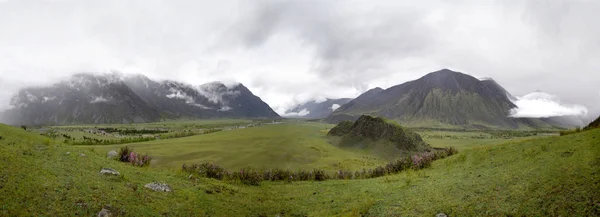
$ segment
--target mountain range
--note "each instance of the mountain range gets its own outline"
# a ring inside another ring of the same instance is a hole
[[[337,123],[347,120],[355,120],[363,114],[376,115],[394,120],[406,126],[425,127],[451,127],[486,128],[517,128],[528,127],[535,128],[564,126],[569,124],[568,117],[556,118],[510,118],[510,111],[517,106],[512,102],[515,98],[496,82],[491,79],[481,80],[466,74],[446,69],[442,69],[428,74],[416,80],[408,82],[385,89],[375,88],[367,91],[339,108],[326,118],[326,122]]]
[[[3,115],[5,122],[13,124],[54,125],[77,124],[122,123],[155,122],[164,119],[193,118],[279,118],[278,114],[273,111],[269,106],[242,84],[228,85],[218,82],[214,82],[196,86],[174,81],[155,81],[143,75],[126,76],[119,73],[112,73],[100,75],[82,73],[74,75],[67,80],[45,87],[32,87],[21,89],[11,100],[12,109],[5,111]]]
[[[312,100],[301,104],[293,108],[286,111],[286,114],[288,114],[288,117],[296,118],[319,119],[325,118],[331,114],[331,113],[342,105],[347,103],[351,101],[351,98],[347,98],[331,99],[328,98],[323,101]]]
[[[253,118],[279,118],[278,114],[241,83],[226,85],[220,82],[213,82],[195,86],[171,80],[156,81],[142,75],[123,75],[119,73],[97,74],[81,73],[49,86],[24,88],[17,92],[11,100],[12,109],[0,113],[0,118],[6,123],[32,125],[51,125],[152,122],[170,119]],[[532,128],[553,128],[570,127],[582,125],[569,116],[546,118],[511,118],[511,111],[518,107],[512,102],[518,100],[492,79],[478,79],[469,75],[447,69],[443,69],[428,74],[418,79],[385,89],[379,88],[370,89],[356,98],[327,99],[323,101],[309,101],[286,111],[288,117],[320,119],[333,124],[348,120],[353,121],[366,114],[382,117],[396,121],[404,126],[415,127],[448,128],[499,128],[503,129]]]

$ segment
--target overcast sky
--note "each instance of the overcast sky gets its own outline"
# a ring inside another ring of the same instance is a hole
[[[591,116],[598,116],[600,109],[600,14],[600,1],[382,1],[245,1],[107,0],[54,0],[40,1],[18,0],[0,0],[0,108],[6,108],[11,95],[20,88],[29,85],[44,85],[78,72],[102,72],[117,70],[126,73],[141,73],[156,79],[170,79],[200,84],[216,80],[241,82],[280,113],[297,103],[316,98],[354,97],[370,88],[379,87],[385,88],[418,78],[429,72],[444,68],[456,70],[478,77],[492,77],[514,95],[522,96],[539,89],[552,95],[563,104],[579,104],[587,107]]]

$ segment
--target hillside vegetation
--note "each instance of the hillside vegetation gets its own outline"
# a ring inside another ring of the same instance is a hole
[[[599,117],[593,121],[584,128],[584,129],[588,130],[586,129],[600,128],[600,117]]]
[[[536,139],[467,149],[453,156],[433,162],[430,168],[416,171],[409,170],[398,174],[373,179],[355,180],[305,181],[289,183],[283,182],[265,182],[258,186],[251,186],[202,178],[192,177],[176,169],[138,167],[105,158],[107,152],[51,143],[47,138],[18,129],[0,124],[0,216],[95,216],[104,206],[117,216],[334,216],[433,216],[441,212],[454,216],[600,216],[600,138],[600,130],[596,129],[566,136]],[[154,192],[142,186],[153,181],[164,182],[171,186],[174,192]],[[110,167],[120,172],[121,176],[103,176],[98,173],[103,167]]]
[[[406,129],[395,123],[384,119],[380,117],[375,117],[368,115],[364,115],[354,122],[350,121],[343,121],[329,131],[328,135],[334,137],[340,137],[333,140],[336,145],[343,147],[351,147],[367,149],[384,149],[382,150],[375,150],[391,159],[412,153],[428,151],[432,149],[428,144],[424,142],[418,134]]]

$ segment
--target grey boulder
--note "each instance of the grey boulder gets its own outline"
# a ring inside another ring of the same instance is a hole
[[[111,168],[102,168],[100,172],[100,174],[105,175],[115,175],[117,176],[121,174],[117,171]]]
[[[145,185],[144,187],[151,189],[155,191],[162,192],[170,192],[172,191],[169,185],[168,185],[164,183],[157,182],[153,182]]]

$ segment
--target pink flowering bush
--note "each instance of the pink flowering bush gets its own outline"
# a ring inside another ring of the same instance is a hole
[[[134,152],[132,151],[134,150],[128,147],[124,147],[120,149],[119,156],[119,161],[124,162],[128,162],[135,166],[141,166],[139,167],[149,166],[152,159],[149,155],[141,155]]]

